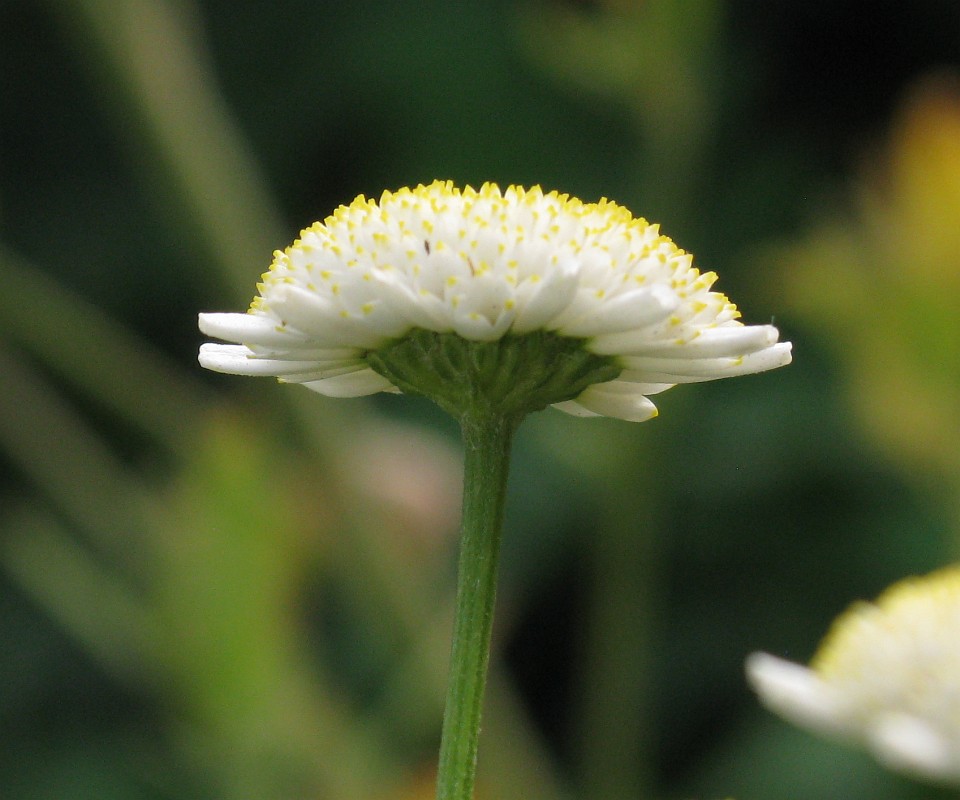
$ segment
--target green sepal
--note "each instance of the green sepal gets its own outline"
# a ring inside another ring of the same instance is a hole
[[[622,370],[612,358],[591,353],[585,348],[585,340],[542,331],[521,335],[508,335],[492,342],[470,341],[456,334],[414,329],[403,337],[366,355],[369,366],[404,392],[428,397],[458,419],[475,412],[488,412],[518,420],[529,413],[576,397],[590,385],[616,379]]]

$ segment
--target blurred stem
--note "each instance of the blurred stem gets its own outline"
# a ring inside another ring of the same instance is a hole
[[[250,277],[261,272],[260,264],[286,236],[260,169],[217,87],[217,81],[198,34],[199,15],[194,3],[184,0],[47,0],[50,7],[62,15],[64,28],[104,86],[117,118],[117,127],[133,158],[149,157],[145,166],[160,169],[146,176],[148,188],[154,191],[166,182],[173,198],[161,198],[189,225],[193,225],[235,301],[248,302]]]
[[[152,526],[156,507],[148,490],[114,454],[68,402],[38,373],[20,358],[17,351],[0,342],[0,372],[3,376],[3,391],[0,397],[0,450],[27,476],[77,525],[91,535],[103,552],[127,565],[143,564],[143,537],[156,532]]]
[[[584,682],[587,694],[582,710],[581,765],[585,797],[607,800],[645,798],[648,787],[646,759],[649,753],[648,705],[650,604],[653,594],[646,579],[653,571],[649,563],[649,548],[626,542],[625,537],[615,535],[616,528],[605,523],[601,528],[612,535],[600,536],[591,551],[594,592],[590,614]]]
[[[638,146],[631,151],[642,155],[629,164],[625,184],[632,186],[637,200],[651,216],[664,222],[686,215],[698,180],[703,180],[698,171],[709,137],[704,135],[716,115],[716,52],[722,29],[723,4],[717,0],[688,0],[682,4],[671,0],[599,0],[586,11],[578,4],[527,0],[516,5],[515,20],[523,47],[536,64],[576,93],[599,98],[605,105],[625,109],[638,136]]]
[[[656,516],[652,509],[653,500],[636,465],[614,460],[600,477],[599,502],[604,511],[601,535],[587,544],[592,590],[589,609],[580,695],[578,747],[582,797],[594,800],[632,800],[650,796],[649,760],[651,751],[649,687],[651,667],[652,627],[656,618],[657,579],[656,544]]]
[[[0,544],[0,560],[27,593],[31,596],[68,630],[96,660],[130,687],[141,687],[145,678],[155,679],[153,672],[159,656],[155,645],[158,640],[156,621],[150,608],[142,604],[132,590],[77,542],[52,516],[24,509],[4,519],[6,533]]]
[[[498,564],[511,442],[519,421],[487,410],[475,409],[464,414],[461,423],[465,452],[462,522],[452,650],[438,770],[437,800],[469,800],[473,797],[482,702],[488,666]]]
[[[484,719],[488,729],[496,731],[496,736],[485,738],[483,759],[478,768],[478,780],[482,787],[482,796],[492,798],[534,798],[538,800],[558,800],[571,797],[561,780],[552,755],[537,726],[525,711],[525,704],[504,668],[493,663],[490,670],[486,694]]]
[[[21,302],[9,304],[0,318],[0,333],[21,346],[74,385],[160,441],[172,452],[182,456],[193,451],[201,415],[209,400],[201,383],[190,380],[154,346],[108,318],[83,298],[73,294],[28,262],[0,244],[0,282],[11,297],[19,297]]]

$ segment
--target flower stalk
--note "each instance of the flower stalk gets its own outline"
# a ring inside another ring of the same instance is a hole
[[[464,446],[464,482],[460,548],[452,647],[437,779],[437,800],[469,800],[473,797],[483,695],[488,668],[504,507],[512,437],[520,421],[486,408],[468,410],[460,419]]]

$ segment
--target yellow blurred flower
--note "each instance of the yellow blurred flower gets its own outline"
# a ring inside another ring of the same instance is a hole
[[[785,286],[795,310],[810,317],[845,366],[850,396],[868,432],[909,468],[918,469],[941,483],[945,472],[960,485],[960,427],[957,422],[960,405],[960,311],[955,300],[960,289],[960,82],[939,76],[917,86],[899,111],[880,163],[866,171],[853,218],[837,219],[816,229],[803,244],[785,251],[779,259],[787,265]]]

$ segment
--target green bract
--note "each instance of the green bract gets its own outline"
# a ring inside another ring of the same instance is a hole
[[[367,356],[367,361],[373,369],[403,391],[428,397],[458,419],[471,410],[486,410],[513,418],[577,397],[591,385],[614,380],[622,370],[611,357],[594,354],[585,349],[583,341],[540,331],[520,336],[507,336],[492,342],[469,341],[454,333],[439,333],[418,329]]]

